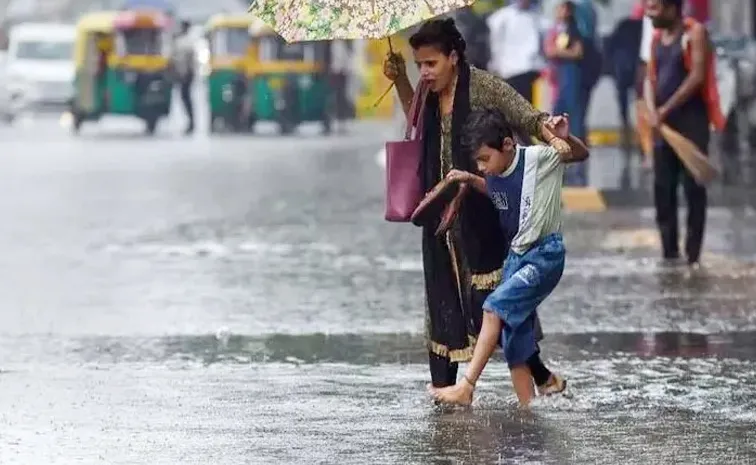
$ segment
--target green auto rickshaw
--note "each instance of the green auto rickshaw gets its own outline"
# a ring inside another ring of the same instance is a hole
[[[247,92],[249,81],[248,73],[253,63],[254,47],[251,40],[250,28],[257,21],[251,16],[246,14],[238,15],[219,14],[212,17],[207,23],[205,35],[208,42],[209,56],[209,69],[207,84],[210,118],[210,132],[216,132],[222,128],[237,132],[253,130],[254,118],[250,110],[251,97]]]
[[[250,30],[255,58],[250,70],[250,93],[252,100],[252,112],[256,121],[271,121],[277,123],[281,134],[291,134],[301,123],[318,122],[322,125],[324,133],[330,134],[333,109],[329,67],[330,53],[330,43],[326,41],[314,42],[288,43],[266,25],[255,24]]]
[[[170,20],[166,15],[157,11],[118,11],[86,14],[78,22],[74,56],[76,67],[73,98],[71,103],[72,129],[77,134],[84,121],[96,121],[106,114],[133,116],[144,120],[147,134],[154,134],[159,120],[169,115],[172,90],[170,49],[171,45]]]

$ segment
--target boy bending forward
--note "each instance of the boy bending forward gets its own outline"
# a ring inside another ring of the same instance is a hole
[[[569,123],[566,116],[553,119],[551,127],[555,136],[567,142],[558,149],[548,146],[517,146],[503,116],[497,111],[486,110],[470,114],[465,132],[468,136],[467,142],[478,168],[485,178],[469,172],[454,170],[448,174],[448,179],[467,184],[488,195],[499,212],[502,230],[512,246],[504,265],[501,282],[485,301],[482,328],[466,373],[454,386],[443,388],[428,387],[431,395],[441,402],[467,405],[472,402],[474,387],[485,365],[500,341],[511,372],[513,387],[521,404],[527,405],[535,395],[532,374],[527,362],[538,353],[534,326],[536,308],[554,289],[562,277],[565,261],[565,250],[561,233],[561,193],[565,163],[584,161],[588,156],[588,150],[580,140],[569,134]],[[546,381],[535,379],[542,394],[549,394],[563,391],[567,382],[550,372]]]

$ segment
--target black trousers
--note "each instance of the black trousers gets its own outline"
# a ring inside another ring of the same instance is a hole
[[[537,71],[534,71],[529,72],[510,77],[505,81],[529,102],[533,104],[533,87],[540,75]],[[519,142],[526,145],[531,145],[531,140],[529,136],[521,131],[515,133],[520,140]]]
[[[189,127],[194,129],[194,116],[192,96],[191,92],[192,88],[193,79],[186,80],[182,80],[180,83],[180,97],[185,110],[186,115],[189,121]]]
[[[655,175],[654,190],[656,213],[656,220],[661,236],[663,257],[667,259],[674,259],[679,257],[678,220],[678,188],[681,179],[688,209],[687,214],[687,226],[685,246],[686,257],[689,263],[693,263],[699,260],[703,242],[707,208],[707,192],[705,187],[698,185],[694,179],[684,166],[672,148],[666,143],[657,142],[654,151],[654,171]],[[698,146],[702,146],[703,142],[696,141]],[[705,138],[708,142],[708,133]]]
[[[533,87],[540,74],[535,71],[529,72],[510,77],[505,81],[527,100],[533,104]]]

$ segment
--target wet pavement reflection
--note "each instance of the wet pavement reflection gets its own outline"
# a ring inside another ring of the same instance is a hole
[[[651,209],[612,210],[601,214],[569,214],[565,221],[569,263],[561,286],[540,310],[546,334],[542,349],[547,363],[570,378],[570,396],[538,400],[530,413],[516,409],[506,367],[498,356],[485,372],[473,409],[436,409],[423,391],[428,378],[422,336],[422,280],[417,229],[382,221],[383,171],[375,162],[375,150],[388,135],[381,125],[358,125],[348,136],[277,139],[235,137],[186,139],[165,132],[154,140],[140,140],[121,127],[72,139],[57,126],[40,123],[34,131],[0,131],[0,246],[0,463],[299,464],[323,463],[472,464],[495,463],[754,463],[756,457],[756,214],[745,208],[712,208],[702,271],[660,265]]]

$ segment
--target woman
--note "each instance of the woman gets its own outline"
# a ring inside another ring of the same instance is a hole
[[[470,360],[482,318],[482,303],[501,279],[501,267],[509,247],[502,237],[498,223],[498,213],[485,195],[470,192],[463,199],[459,215],[451,230],[440,238],[435,235],[436,224],[423,228],[422,250],[426,293],[426,330],[432,382],[435,387],[451,386],[456,382],[458,362]],[[423,187],[427,192],[453,168],[474,171],[470,154],[465,151],[462,142],[462,128],[471,110],[498,109],[507,117],[509,123],[523,132],[559,146],[563,149],[563,141],[556,139],[546,125],[548,115],[538,111],[500,78],[470,66],[465,59],[465,42],[452,19],[427,21],[410,39],[415,61],[419,66],[421,78],[429,84],[430,92],[427,98],[424,116],[424,153],[421,169]],[[395,83],[405,114],[409,111],[414,92],[401,56],[391,53],[384,64],[384,74]],[[537,372],[545,369],[538,358],[538,364],[530,367],[531,371]]]
[[[566,1],[557,6],[556,13],[557,23],[547,39],[545,46],[546,55],[551,61],[550,69],[555,93],[554,114],[569,114],[572,125],[571,132],[585,142],[586,137],[584,111],[581,95],[583,87],[581,81],[581,70],[583,55],[583,42],[578,30],[575,14],[575,4],[571,1]],[[586,167],[583,162],[569,167],[565,173],[566,183],[573,185],[587,185]]]

